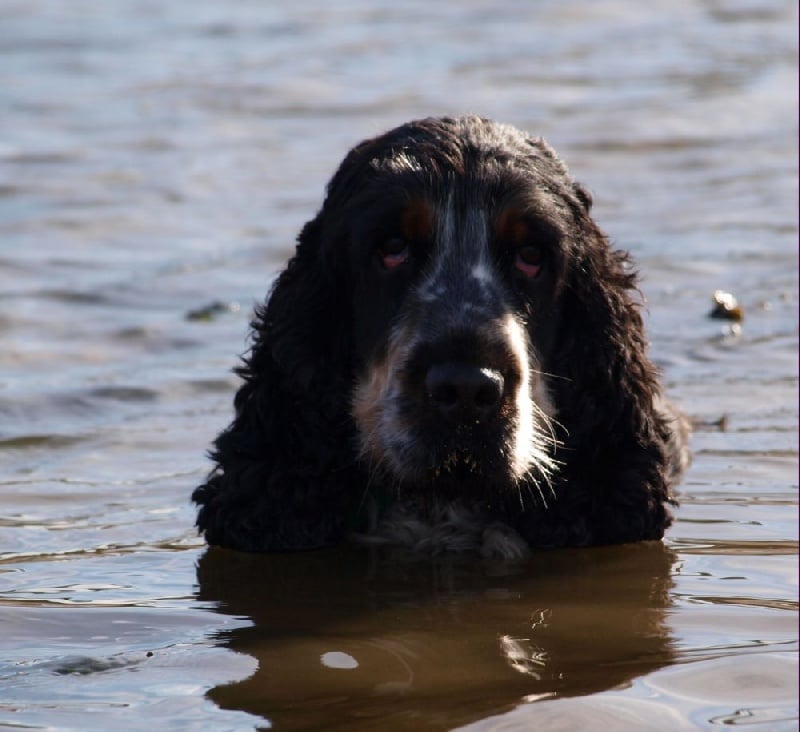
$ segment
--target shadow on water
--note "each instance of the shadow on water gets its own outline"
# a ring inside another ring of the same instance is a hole
[[[220,640],[230,648],[257,658],[259,670],[244,681],[211,689],[209,697],[222,708],[242,710],[268,718],[276,729],[452,728],[538,699],[582,695],[626,685],[633,679],[670,663],[673,657],[667,619],[674,554],[660,542],[625,546],[544,552],[519,565],[449,558],[414,562],[349,548],[315,553],[287,555],[251,555],[213,548],[202,556],[198,566],[199,598],[218,602],[218,612],[252,618],[253,626],[226,631]]]

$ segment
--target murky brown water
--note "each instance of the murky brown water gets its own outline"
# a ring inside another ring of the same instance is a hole
[[[779,0],[456,2],[300,4],[29,0],[0,5],[0,728],[95,729],[472,729],[687,729],[739,725],[771,730],[798,729],[798,491],[797,4]],[[202,453],[230,415],[235,355],[243,350],[249,309],[266,291],[301,224],[317,209],[327,177],[353,142],[412,117],[471,111],[517,124],[547,136],[595,194],[597,218],[618,243],[634,251],[643,272],[653,346],[673,398],[701,423],[678,517],[664,544],[541,553],[521,566],[448,560],[415,564],[347,549],[296,556],[250,556],[207,550],[195,535],[189,493],[208,468]],[[705,316],[715,288],[733,290],[747,311],[740,335]],[[185,315],[216,300],[241,303],[241,309],[194,321]]]

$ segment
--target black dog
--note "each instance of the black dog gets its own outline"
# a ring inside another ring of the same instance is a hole
[[[615,543],[661,538],[671,521],[668,505],[675,503],[671,488],[688,462],[686,421],[662,398],[657,371],[648,358],[633,271],[627,253],[615,250],[590,216],[591,197],[544,141],[488,120],[470,117],[414,121],[354,147],[331,180],[321,212],[302,229],[296,252],[253,321],[253,346],[237,373],[245,380],[235,398],[235,421],[217,438],[212,456],[217,466],[192,496],[200,506],[197,523],[210,543],[251,551],[306,549],[330,544],[347,535],[430,550],[477,549],[486,555],[519,556],[529,548]]]

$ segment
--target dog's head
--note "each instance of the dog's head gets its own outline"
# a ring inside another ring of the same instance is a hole
[[[372,468],[386,473],[401,485],[424,484],[434,477],[441,489],[452,477],[461,493],[472,477],[504,486],[516,484],[525,476],[545,482],[552,468],[554,407],[547,376],[550,354],[559,336],[559,296],[570,261],[587,237],[589,195],[572,180],[550,146],[511,127],[476,118],[444,118],[409,123],[353,148],[331,181],[323,209],[310,227],[318,230],[321,256],[341,275],[336,278],[350,300],[354,383],[351,402],[362,454]]]
[[[657,371],[648,357],[636,286],[626,253],[613,249],[590,215],[591,199],[548,145],[509,126],[471,117],[428,119],[406,124],[353,148],[330,181],[321,211],[301,231],[296,251],[253,321],[253,346],[238,372],[244,379],[235,399],[236,419],[215,443],[216,470],[194,496],[202,506],[198,522],[212,540],[259,547],[312,546],[342,533],[353,498],[397,487],[408,505],[458,498],[492,516],[511,517],[528,540],[538,545],[586,544],[659,537],[668,523],[669,483],[678,473],[671,421],[661,404]],[[546,511],[527,510],[548,501],[547,492],[556,498]]]

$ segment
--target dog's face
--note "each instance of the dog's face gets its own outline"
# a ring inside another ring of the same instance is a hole
[[[356,379],[352,396],[352,414],[358,429],[362,457],[401,487],[428,486],[462,495],[466,490],[513,489],[524,480],[542,489],[553,469],[554,409],[548,386],[547,365],[559,335],[559,299],[571,250],[580,246],[580,221],[589,209],[588,195],[570,179],[564,166],[541,140],[529,140],[515,129],[476,119],[464,120],[428,120],[402,127],[353,149],[332,181],[322,215],[340,257],[344,247],[355,328]]]

